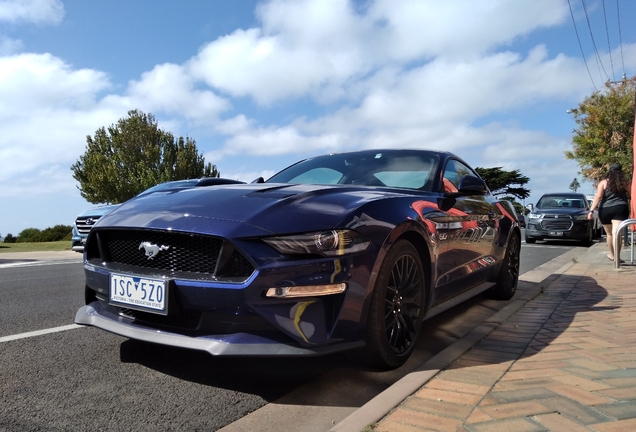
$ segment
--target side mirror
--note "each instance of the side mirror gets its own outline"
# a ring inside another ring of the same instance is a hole
[[[452,197],[446,197],[442,198],[438,198],[437,202],[438,206],[441,211],[446,212],[453,208],[456,203],[456,198]]]
[[[534,205],[533,204],[529,204],[525,207],[531,212],[532,212],[534,208]]]
[[[263,177],[259,177],[257,178],[251,182],[251,184],[260,183],[264,183],[264,179]]]
[[[458,195],[485,195],[488,193],[488,189],[484,181],[477,177],[470,175],[465,175],[460,179],[458,189]]]

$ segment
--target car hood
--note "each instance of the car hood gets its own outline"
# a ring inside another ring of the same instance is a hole
[[[84,211],[78,215],[78,217],[95,216],[102,216],[110,212],[120,206],[118,205],[120,204],[112,204],[110,205],[105,205],[97,207],[92,208]]]
[[[152,193],[134,198],[102,218],[99,227],[130,227],[179,230],[212,234],[250,236],[320,230],[336,227],[348,214],[368,202],[393,196],[404,196],[403,193],[387,190],[377,190],[369,188],[333,185],[255,184],[245,184],[195,188],[184,190]]]
[[[538,214],[558,214],[571,215],[575,215],[589,212],[584,208],[575,208],[577,207],[569,208],[560,207],[558,208],[535,208],[531,213]]]

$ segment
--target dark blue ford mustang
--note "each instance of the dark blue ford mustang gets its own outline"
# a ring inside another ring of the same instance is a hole
[[[509,300],[516,291],[519,270],[520,232],[515,211],[509,202],[496,200],[476,173],[465,162],[451,153],[420,150],[370,150],[315,157],[296,163],[264,182],[171,189],[139,195],[100,219],[89,234],[84,254],[86,304],[76,314],[75,323],[98,327],[130,338],[232,356],[286,356],[323,354],[352,349],[367,361],[382,367],[396,367],[404,363],[412,351],[424,320],[486,290],[495,298]]]

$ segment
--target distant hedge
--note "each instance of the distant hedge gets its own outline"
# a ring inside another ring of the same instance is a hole
[[[20,232],[17,237],[17,242],[20,243],[47,242],[66,240],[71,240],[72,232],[72,227],[68,225],[55,225],[54,227],[50,227],[43,230],[40,230],[36,228],[27,228]]]

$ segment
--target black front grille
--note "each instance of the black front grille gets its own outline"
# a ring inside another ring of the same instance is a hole
[[[253,273],[254,268],[248,260],[229,243],[218,237],[170,231],[142,230],[119,230],[103,229],[93,233],[86,248],[89,262],[100,265],[105,262],[110,269],[143,274],[161,275],[191,279],[213,279],[234,282],[243,282]]]
[[[566,215],[544,215],[541,222],[541,226],[544,230],[559,231],[567,231],[571,229],[573,224],[570,216]]]

